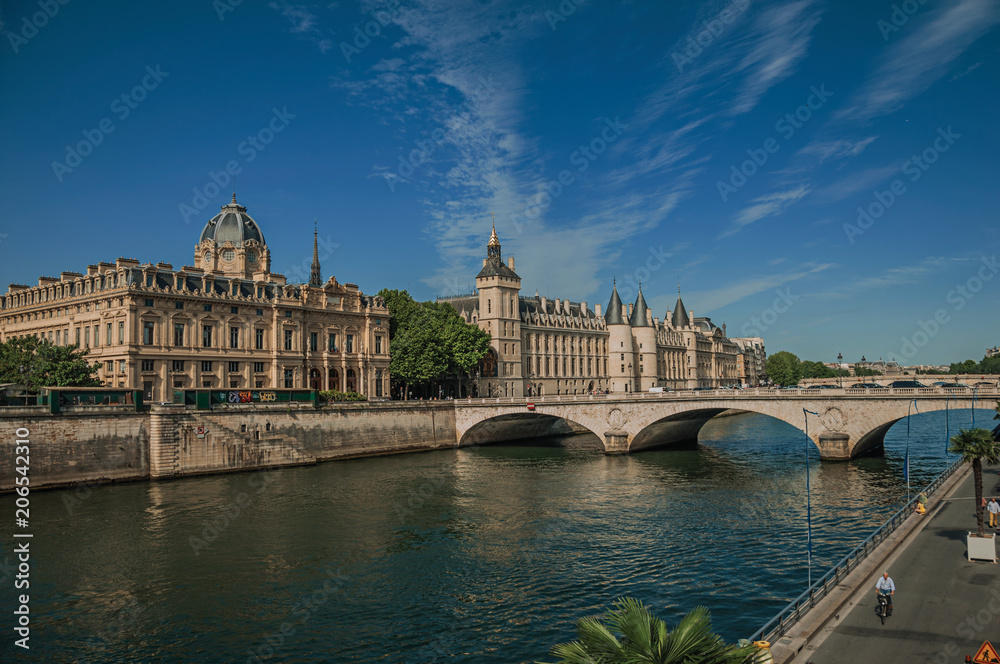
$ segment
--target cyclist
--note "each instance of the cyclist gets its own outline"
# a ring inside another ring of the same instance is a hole
[[[875,585],[877,595],[881,594],[887,596],[887,615],[891,615],[893,607],[892,597],[895,591],[895,585],[893,579],[889,576],[888,572],[884,572],[881,578],[879,578]]]

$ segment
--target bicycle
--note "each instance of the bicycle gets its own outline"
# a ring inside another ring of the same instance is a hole
[[[884,625],[886,616],[891,615],[889,604],[889,598],[887,594],[879,592],[877,595],[878,605],[876,608],[876,614],[880,617],[882,625]]]

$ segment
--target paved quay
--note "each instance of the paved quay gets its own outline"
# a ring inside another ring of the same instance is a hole
[[[965,465],[950,479],[922,517],[913,516],[832,593],[773,646],[774,661],[784,664],[881,664],[901,662],[927,663],[965,662],[965,655],[974,656],[985,639],[1000,648],[1000,566],[984,561],[969,562],[966,557],[966,534],[976,528],[973,479],[970,465]],[[882,625],[875,613],[875,581],[885,569],[895,581],[894,614]],[[1000,495],[1000,480],[995,469],[985,468],[984,473],[984,496]]]

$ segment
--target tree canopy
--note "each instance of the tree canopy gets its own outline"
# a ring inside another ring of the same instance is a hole
[[[964,361],[951,364],[949,373],[954,374],[975,374],[979,373],[986,374],[1000,374],[1000,355],[995,355],[990,357],[986,356],[978,363],[970,359]]]
[[[976,513],[977,517],[978,533],[980,537],[984,536],[983,493],[982,465],[984,461],[988,464],[994,465],[1000,462],[1000,450],[989,429],[983,428],[960,429],[960,433],[951,438],[949,452],[961,455],[963,461],[971,463],[973,469]],[[998,402],[998,413],[1000,413],[1000,402]]]
[[[801,371],[801,363],[798,357],[792,353],[787,351],[780,351],[767,358],[765,367],[765,371],[769,379],[774,383],[783,386],[796,384],[802,376]]]
[[[0,382],[24,384],[31,392],[43,387],[68,386],[79,387],[96,387],[102,384],[96,377],[98,365],[90,365],[86,360],[87,350],[80,350],[76,345],[66,346],[57,346],[46,340],[31,337],[12,338],[0,344]]]
[[[378,295],[384,298],[392,317],[390,325],[391,354],[390,369],[393,380],[406,385],[424,385],[467,374],[488,352],[491,340],[489,334],[475,326],[468,324],[449,303],[425,302],[421,303],[414,301],[407,291],[383,289]]]

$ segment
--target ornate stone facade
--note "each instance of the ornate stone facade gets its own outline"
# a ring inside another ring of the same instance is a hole
[[[599,304],[592,309],[584,302],[520,296],[521,280],[514,270],[514,258],[502,259],[501,246],[494,227],[480,273],[476,276],[476,293],[439,300],[451,303],[466,320],[489,332],[493,340],[489,358],[482,364],[470,393],[481,396],[521,396],[583,394],[594,391],[626,392],[643,391],[658,387],[677,389],[739,385],[739,359],[742,349],[708,318],[696,318],[686,310],[679,296],[674,311],[667,311],[662,322],[651,314],[641,291],[633,305],[623,306],[615,286],[605,316]]]
[[[144,389],[146,400],[171,402],[174,389],[211,388],[301,388],[353,390],[374,398],[389,395],[389,313],[380,297],[366,296],[355,284],[339,283],[334,276],[321,283],[315,233],[313,268],[309,284],[288,284],[284,276],[270,272],[271,257],[261,229],[234,197],[207,223],[195,248],[194,265],[174,270],[170,263],[143,264],[128,257],[88,266],[86,274],[64,271],[59,278],[40,277],[37,286],[12,284],[0,300],[0,342],[15,337],[36,336],[60,345],[76,345],[89,350],[88,361],[100,363],[99,378],[108,386]]]

